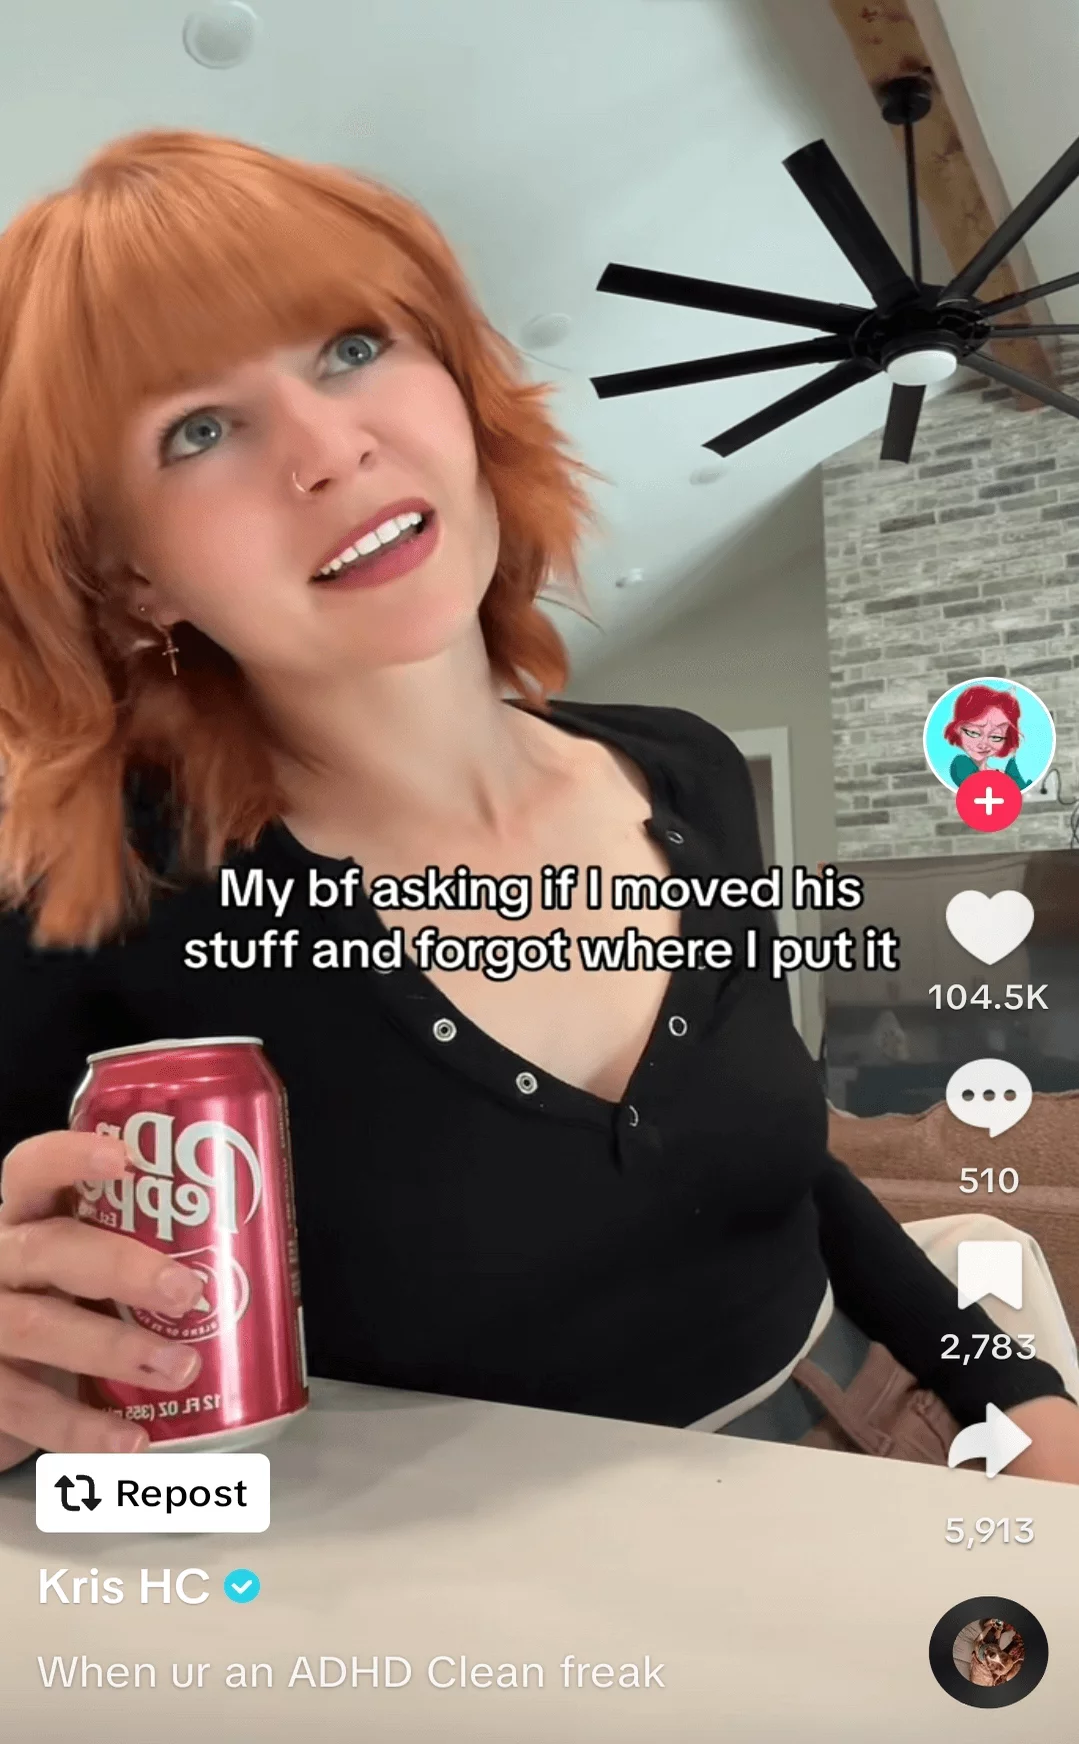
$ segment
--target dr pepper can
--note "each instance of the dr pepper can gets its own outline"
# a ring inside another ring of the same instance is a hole
[[[92,1054],[71,1106],[69,1128],[123,1139],[137,1166],[118,1180],[79,1184],[74,1214],[83,1221],[134,1238],[198,1273],[204,1289],[193,1309],[175,1316],[110,1302],[103,1311],[197,1350],[203,1361],[193,1381],[171,1394],[101,1378],[80,1379],[82,1401],[144,1427],[154,1448],[234,1451],[266,1442],[308,1405],[291,1157],[285,1089],[266,1058],[259,1038],[236,1036],[159,1041]]]

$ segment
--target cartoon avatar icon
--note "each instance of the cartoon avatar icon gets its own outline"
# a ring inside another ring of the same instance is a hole
[[[949,767],[950,777],[957,787],[970,775],[984,771],[992,760],[1007,759],[1004,771],[1022,790],[1031,784],[1020,772],[1013,754],[1018,748],[1022,737],[1019,729],[1020,707],[1017,697],[1010,692],[983,685],[974,685],[961,693],[956,700],[951,721],[944,727],[943,736],[948,743],[959,748]]]

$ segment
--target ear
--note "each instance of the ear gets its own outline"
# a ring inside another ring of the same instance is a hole
[[[172,626],[179,621],[181,614],[167,608],[160,598],[154,583],[140,571],[121,565],[116,577],[117,592],[124,601],[130,614],[147,624],[151,622],[161,629]]]

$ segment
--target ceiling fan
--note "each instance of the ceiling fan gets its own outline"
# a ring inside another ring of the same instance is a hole
[[[886,122],[904,126],[912,271],[906,271],[824,140],[811,143],[784,160],[784,165],[873,296],[875,308],[840,304],[610,263],[596,286],[598,291],[818,330],[826,336],[755,350],[591,378],[602,399],[816,363],[832,363],[835,367],[703,445],[722,456],[730,455],[881,371],[893,382],[880,459],[909,462],[927,386],[965,367],[1079,418],[1079,401],[984,354],[988,341],[1079,333],[1079,324],[999,323],[996,318],[1035,300],[1079,283],[1079,272],[984,304],[973,295],[1040,217],[1079,176],[1079,140],[1073,143],[947,286],[923,283],[913,127],[932,107],[931,81],[914,75],[890,81],[877,92]]]

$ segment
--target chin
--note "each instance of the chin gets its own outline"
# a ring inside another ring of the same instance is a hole
[[[351,663],[358,657],[365,667],[380,668],[411,665],[434,660],[451,650],[473,634],[480,635],[475,608],[471,604],[468,610],[434,620],[418,616],[397,626],[380,625],[377,637],[363,637],[361,648],[354,645],[345,651]]]

